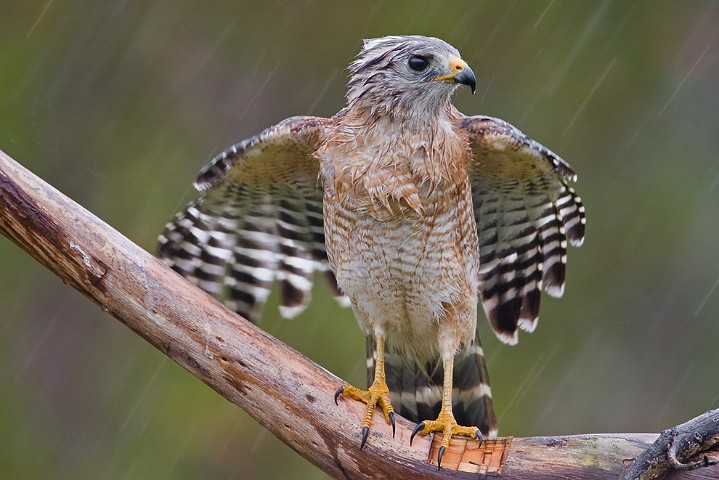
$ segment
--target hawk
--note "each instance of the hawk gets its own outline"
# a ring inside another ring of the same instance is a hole
[[[420,36],[392,36],[367,40],[350,66],[345,107],[331,118],[303,116],[289,118],[233,146],[210,161],[200,172],[195,184],[200,197],[175,217],[159,238],[159,255],[165,263],[251,321],[255,322],[275,280],[280,283],[281,313],[288,318],[297,314],[308,304],[315,272],[324,273],[340,299],[347,299],[368,342],[368,390],[342,385],[335,396],[367,403],[361,431],[361,447],[366,443],[374,410],[379,406],[387,422],[394,426],[395,412],[419,423],[411,435],[443,432],[439,462],[453,434],[477,438],[496,435],[496,424],[485,362],[476,329],[478,300],[498,338],[511,345],[518,341],[518,329],[533,331],[537,323],[541,290],[560,297],[564,289],[567,246],[582,244],[586,219],[581,201],[569,183],[577,178],[570,165],[505,121],[486,116],[464,116],[449,101],[459,85],[475,90],[476,76],[455,48],[439,39]]]

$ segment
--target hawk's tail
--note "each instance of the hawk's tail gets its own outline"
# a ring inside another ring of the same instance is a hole
[[[391,402],[397,413],[414,422],[436,419],[440,411],[443,380],[443,368],[440,360],[428,363],[424,369],[415,362],[404,358],[399,354],[388,351],[385,355],[386,380],[390,391]],[[479,337],[475,336],[474,344],[463,353],[458,354],[455,359],[453,383],[453,412],[458,423],[462,425],[479,427],[484,436],[497,437],[497,423],[489,383],[489,377]],[[368,337],[367,344],[368,368],[368,384],[372,383],[374,376],[375,344],[374,339]]]

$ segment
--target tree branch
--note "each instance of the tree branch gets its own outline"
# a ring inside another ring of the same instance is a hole
[[[398,417],[396,438],[392,438],[391,428],[382,421],[375,421],[367,447],[361,451],[359,425],[364,407],[357,402],[343,401],[335,407],[332,394],[343,381],[232,312],[204,292],[195,287],[105,223],[0,152],[0,231],[71,286],[85,294],[155,347],[165,353],[227,399],[242,408],[276,436],[333,478],[476,478],[478,473],[501,471],[506,479],[575,478],[614,478],[621,472],[623,459],[637,457],[658,435],[601,435],[504,439],[486,442],[479,450],[476,443],[454,438],[443,459],[443,470],[436,470],[436,447],[430,438],[417,437],[410,448],[408,440],[413,425]],[[719,467],[712,465],[692,474],[692,478],[718,478]],[[682,471],[670,478],[689,478]]]
[[[659,478],[672,469],[679,471],[688,471],[715,465],[719,460],[719,455],[716,455],[719,444],[719,408],[705,413],[685,423],[664,431],[649,448],[644,451],[620,476],[620,480],[651,480]],[[714,455],[704,454],[713,450]]]

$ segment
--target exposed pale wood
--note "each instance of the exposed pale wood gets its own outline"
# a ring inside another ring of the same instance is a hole
[[[453,440],[442,470],[428,462],[431,440],[417,436],[411,448],[408,440],[413,425],[398,417],[396,438],[392,438],[391,428],[377,418],[365,450],[360,450],[359,422],[364,409],[358,402],[342,401],[335,407],[332,394],[343,381],[256,327],[232,313],[208,295],[193,286],[102,221],[0,152],[0,231],[70,285],[80,291],[230,401],[240,406],[272,433],[334,478],[454,478],[478,478],[475,473],[449,470],[450,460],[465,470],[471,469],[475,447],[460,439]],[[637,456],[656,439],[657,435],[619,435],[513,438],[501,476],[508,479],[573,478],[615,478],[624,467],[623,460]],[[692,472],[677,472],[668,478],[719,478],[719,469],[716,465]]]

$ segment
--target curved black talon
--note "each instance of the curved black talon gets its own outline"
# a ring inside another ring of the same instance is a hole
[[[446,448],[445,446],[441,446],[438,452],[438,470],[442,469],[441,468],[441,464],[443,456],[445,452]]]
[[[394,412],[390,412],[388,415],[389,418],[392,426],[393,434],[393,439],[395,436],[395,414]]]
[[[343,393],[345,386],[343,385],[344,386],[340,386],[336,391],[334,395],[334,400],[336,405],[338,405],[338,397]]]
[[[482,444],[484,439],[482,432],[478,429],[477,428],[476,435],[479,446],[483,445]]]
[[[369,434],[369,428],[368,426],[364,426],[362,430],[362,437],[360,449],[362,450],[365,445],[366,442]]]
[[[418,433],[425,428],[425,422],[420,422],[420,423],[416,425],[411,434],[410,439],[410,447],[412,444],[413,438],[415,437],[417,433]]]

